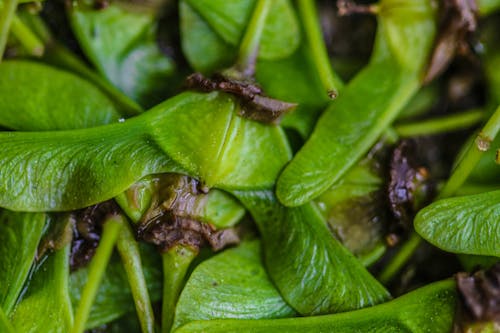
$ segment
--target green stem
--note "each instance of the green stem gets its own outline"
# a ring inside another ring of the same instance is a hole
[[[3,0],[0,5],[4,4],[0,8],[0,62],[3,57],[12,21],[16,11],[18,2],[15,0]]]
[[[422,239],[416,232],[412,232],[408,241],[403,244],[398,252],[380,274],[379,279],[383,284],[386,284],[392,280],[392,279],[400,270],[420,245]]]
[[[82,292],[82,295],[75,316],[75,320],[72,333],[82,333],[84,329],[101,280],[105,271],[112,253],[115,244],[123,224],[126,222],[122,216],[118,215],[112,215],[105,221],[101,238],[94,256],[89,265],[88,279]]]
[[[323,38],[315,4],[315,0],[298,0],[298,4],[299,14],[303,23],[310,48],[313,56],[313,60],[322,85],[330,98],[334,98],[338,95],[338,91],[342,86],[342,82],[334,73],[329,59],[327,50]]]
[[[444,117],[435,118],[428,120],[421,121],[413,123],[396,125],[395,128],[396,132],[402,137],[410,137],[428,135],[453,131],[455,131],[468,128],[480,122],[484,119],[485,113],[479,110],[471,110],[469,111]]]
[[[162,325],[161,332],[166,333],[170,332],[173,322],[176,304],[184,283],[185,276],[190,265],[193,260],[197,255],[198,251],[188,246],[177,245],[162,255],[163,261],[163,270],[164,274],[162,314]]]
[[[437,198],[440,199],[452,196],[465,181],[474,168],[485,151],[489,149],[489,145],[496,137],[500,129],[500,108],[499,106],[487,122],[477,137],[474,143],[471,144],[466,152],[453,171],[450,177]]]
[[[441,191],[436,200],[443,199],[454,195],[465,181],[476,165],[485,151],[489,149],[489,145],[494,139],[500,130],[500,105],[489,119],[476,139],[469,147],[463,157],[459,162]],[[402,246],[400,250],[382,272],[379,278],[383,283],[389,282],[411,257],[422,242],[422,238],[413,230],[408,241]]]
[[[242,40],[240,45],[236,67],[238,70],[246,76],[253,76],[255,69],[255,64],[258,53],[261,38],[269,11],[273,1],[265,0],[258,0]]]
[[[28,53],[35,56],[42,56],[44,52],[45,47],[43,42],[22,22],[20,18],[17,15],[12,19],[11,30],[12,33],[23,46]]]
[[[136,309],[143,333],[154,333],[154,315],[145,278],[143,273],[143,269],[138,245],[131,230],[129,225],[125,222],[121,230],[116,243],[118,251],[121,257],[127,276],[134,300]]]

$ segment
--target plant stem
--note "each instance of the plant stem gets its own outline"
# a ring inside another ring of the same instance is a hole
[[[3,0],[3,6],[0,7],[0,61],[2,60],[6,45],[12,21],[16,11],[17,7],[17,0]]]
[[[12,21],[11,28],[11,32],[19,41],[23,46],[26,51],[32,55],[37,56],[42,56],[44,52],[45,47],[43,42],[25,25],[17,15],[15,15]]]
[[[384,269],[380,275],[379,279],[381,283],[386,284],[391,281],[395,274],[399,272],[399,271],[413,254],[420,244],[422,239],[416,232],[412,232],[407,242],[403,244],[398,252]]]
[[[145,278],[143,273],[143,269],[138,245],[128,224],[125,220],[124,224],[119,234],[117,241],[117,248],[122,260],[127,276],[134,300],[136,309],[143,333],[154,333],[154,315]]]
[[[163,261],[163,269],[164,275],[162,313],[162,325],[161,332],[166,333],[170,332],[173,322],[176,304],[182,288],[187,271],[191,263],[198,253],[198,251],[188,246],[177,245],[162,255]]]
[[[453,131],[455,131],[468,128],[478,123],[484,119],[485,113],[479,110],[471,110],[465,112],[444,117],[441,117],[407,124],[403,124],[395,126],[396,132],[402,137],[408,137],[428,135]]]
[[[470,174],[485,151],[489,149],[489,145],[494,139],[500,130],[500,105],[489,119],[476,139],[469,147],[463,157],[459,162],[439,194],[436,200],[443,199],[454,195]],[[408,241],[403,245],[399,251],[382,272],[379,277],[380,281],[384,283],[389,282],[411,257],[422,242],[422,238],[413,230]]]
[[[475,141],[471,144],[466,152],[453,171],[450,177],[444,186],[437,199],[440,199],[448,197],[454,194],[465,181],[474,168],[484,152],[488,150],[491,142],[494,140],[500,129],[500,108],[499,106],[487,122],[477,137]]]
[[[257,57],[261,38],[269,11],[273,1],[265,0],[258,0],[240,45],[237,62],[235,67],[245,76],[253,76],[255,69],[255,64]]]
[[[312,53],[315,66],[321,82],[329,97],[333,99],[338,95],[338,91],[342,86],[342,81],[334,73],[330,62],[318,19],[317,11],[315,4],[315,0],[298,0],[298,4],[299,14],[303,23],[308,41],[308,43]]]
[[[98,246],[94,256],[89,265],[88,279],[82,292],[82,295],[75,316],[75,320],[72,333],[81,333],[84,331],[86,323],[88,317],[102,278],[107,266],[117,239],[123,224],[126,222],[122,216],[118,215],[113,215],[107,218],[103,226],[103,232]]]

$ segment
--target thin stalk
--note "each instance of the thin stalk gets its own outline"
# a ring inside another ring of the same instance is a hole
[[[11,25],[13,19],[17,8],[17,4],[18,4],[17,0],[3,0],[0,4],[0,62],[3,57]],[[2,2],[4,6],[1,6]]]
[[[154,315],[145,278],[143,273],[143,269],[138,244],[135,239],[129,225],[125,222],[121,230],[117,240],[117,249],[121,257],[127,276],[134,300],[136,309],[143,333],[154,333]]]
[[[474,168],[484,152],[490,148],[490,144],[496,137],[500,129],[500,108],[499,106],[487,122],[473,144],[471,144],[461,160],[453,171],[452,174],[444,186],[438,197],[440,199],[452,196],[465,181]]]
[[[11,28],[11,32],[17,39],[22,45],[25,50],[32,55],[37,56],[42,56],[44,52],[45,48],[44,44],[22,21],[16,14],[12,21]]]
[[[188,269],[191,263],[198,253],[198,251],[188,246],[177,245],[162,255],[163,261],[163,271],[164,275],[163,288],[162,319],[162,325],[161,332],[166,333],[170,332],[173,322],[176,304],[183,286],[185,277]]]
[[[417,249],[421,243],[421,238],[416,232],[412,232],[408,241],[403,244],[398,252],[384,269],[380,275],[379,279],[381,283],[386,284],[392,280],[392,279],[400,270]]]
[[[455,131],[468,128],[479,123],[484,119],[485,113],[480,110],[470,110],[470,111],[443,117],[406,124],[395,125],[396,132],[402,137],[407,137],[420,136]]]
[[[104,222],[102,235],[94,256],[89,265],[88,279],[82,292],[82,295],[75,316],[75,320],[72,333],[83,333],[88,317],[102,278],[107,266],[117,239],[123,226],[126,222],[122,216],[118,215],[112,215]]]
[[[298,0],[298,8],[299,14],[303,23],[309,46],[313,56],[313,61],[322,84],[329,97],[333,99],[338,96],[338,91],[342,86],[342,82],[333,71],[321,30],[321,27],[318,18],[317,10],[315,4],[315,0]]]
[[[273,1],[265,0],[258,0],[240,45],[237,62],[235,67],[245,76],[253,76],[255,69],[255,64],[258,53],[261,38],[269,11]]]
[[[436,200],[447,198],[455,194],[468,177],[485,151],[489,150],[489,144],[493,141],[500,130],[500,105],[487,122],[473,144],[471,144],[461,160],[459,162],[437,197]],[[408,241],[404,244],[396,255],[380,274],[379,279],[384,283],[389,282],[411,257],[422,242],[422,238],[413,230]]]

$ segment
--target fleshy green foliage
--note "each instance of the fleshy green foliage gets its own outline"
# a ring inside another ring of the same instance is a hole
[[[17,300],[21,292],[33,262],[46,220],[46,214],[18,213],[4,210],[0,212],[0,306],[7,315],[12,311]]]
[[[290,113],[285,115],[281,124],[283,127],[292,128],[298,131],[303,138],[307,138],[312,130],[317,119],[330,100],[323,88],[312,63],[310,51],[305,46],[301,46],[289,57],[277,60],[260,60],[256,67],[256,79],[268,95],[281,100],[289,102],[298,103],[298,107]]]
[[[194,270],[184,288],[177,304],[174,328],[184,325],[192,321],[230,318],[241,319],[281,318],[293,316],[295,312],[284,301],[269,279],[261,261],[260,243],[256,241],[242,243],[236,248],[228,250],[203,262]]]
[[[24,295],[23,300],[16,307],[11,318],[13,325],[18,332],[29,333],[45,332],[50,333],[66,333],[70,331],[73,322],[72,307],[70,302],[68,286],[69,266],[69,245],[63,249],[49,255],[40,267],[36,271],[29,284],[26,295]]]
[[[500,191],[495,191],[474,195],[444,199],[436,202],[421,210],[417,215],[414,223],[416,231],[425,239],[434,245],[449,252],[500,257]]]
[[[117,121],[120,117],[111,101],[97,88],[90,83],[70,73],[42,64],[25,61],[6,61],[0,64],[0,121],[0,126],[23,131],[74,129],[79,128],[91,127]]]
[[[215,0],[183,0],[180,4],[182,46],[186,57],[195,71],[210,72],[230,65],[234,62],[238,47],[255,4],[256,0],[239,0],[233,1]],[[259,51],[259,58],[271,60],[284,58],[292,54],[298,47],[300,40],[299,24],[289,0],[277,0],[272,3],[271,13],[268,17],[265,25]]]
[[[375,333],[447,333],[452,330],[456,298],[455,285],[451,280],[435,283],[409,293],[395,300],[369,308],[345,313],[321,316],[298,318],[262,320],[221,320],[199,321],[188,324],[175,331],[176,333],[187,332],[191,333],[200,332],[210,333],[221,332],[228,333],[241,331],[256,333],[287,332],[291,333],[316,332],[331,332],[354,333],[366,332]]]
[[[363,267],[361,263],[332,236],[319,212],[311,203],[295,208],[289,208],[281,205],[271,191],[234,192],[250,212],[258,225],[263,240],[265,263],[270,276],[285,300],[302,315],[313,315],[348,311],[380,303],[388,299],[389,295],[382,285]]]
[[[230,96],[218,93],[205,94],[183,93],[169,100],[143,115],[121,123],[81,130],[33,133],[17,132],[0,133],[0,184],[0,205],[14,210],[40,211],[77,209],[107,200],[119,194],[145,175],[164,172],[184,172],[203,181],[210,187],[247,189],[269,188],[289,156],[289,152],[282,129],[241,118],[237,114],[240,108]],[[192,130],[206,127],[208,130]]]
[[[119,260],[111,260],[106,270],[105,274],[101,283],[87,323],[87,328],[96,327],[111,321],[135,310],[131,291],[124,268]],[[152,302],[157,301],[161,298],[162,282],[161,262],[159,256],[154,249],[148,246],[141,246],[141,257],[148,288]],[[70,279],[70,292],[71,302],[75,309],[80,299],[80,295],[87,280],[88,268],[83,268],[71,274]]]
[[[435,30],[434,9],[430,1],[408,1],[403,3],[392,0],[385,0],[380,3],[379,27],[377,32],[375,49],[370,62],[342,91],[339,97],[329,107],[320,118],[310,138],[282,173],[277,184],[277,197],[287,206],[298,206],[316,197],[341,178],[352,165],[366,153],[419,88],[421,75],[432,44]]]
[[[75,1],[69,10],[69,16],[73,30],[84,52],[98,70],[111,82],[128,96],[147,108],[163,100],[179,84],[172,78],[176,73],[176,65],[173,60],[162,54],[156,42],[156,19],[154,10],[146,5],[142,8],[125,7],[119,3],[109,4],[106,8],[98,10],[85,6],[83,1]]]

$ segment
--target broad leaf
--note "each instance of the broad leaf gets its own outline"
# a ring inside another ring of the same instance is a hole
[[[371,147],[416,92],[421,84],[420,78],[425,67],[422,60],[428,57],[412,58],[414,54],[427,54],[430,50],[435,32],[434,7],[430,1],[413,0],[402,3],[395,0],[384,0],[380,3],[379,24],[374,51],[369,65],[353,78],[338,97],[322,115],[309,139],[282,173],[277,183],[277,195],[280,201],[288,206],[298,206],[318,196],[342,177]],[[413,43],[401,53],[396,44],[400,41],[409,41]],[[399,15],[403,16],[403,20],[395,19]]]
[[[113,122],[117,122],[120,116],[111,101],[95,86],[73,74],[45,65],[33,62],[23,61],[7,61],[0,64],[0,121],[0,126],[23,131],[71,129],[90,127]]]
[[[286,58],[277,60],[261,60],[256,67],[256,80],[263,88],[267,95],[284,101],[297,103],[298,107],[290,113],[286,114],[281,123],[283,127],[292,128],[298,131],[303,138],[307,138],[312,130],[317,119],[330,100],[320,81],[315,68],[312,63],[310,51],[306,47],[302,46],[297,49],[293,54]]]
[[[295,208],[288,208],[280,204],[271,191],[238,192],[234,193],[251,213],[257,224],[262,235],[266,267],[271,278],[286,301],[302,315],[325,314],[353,310],[383,302],[389,298],[389,294],[384,288],[362,265],[359,261],[332,236],[320,214],[311,203]]]
[[[227,65],[232,62],[237,49],[253,11],[256,0],[246,0],[227,1],[219,0],[184,0],[181,4],[181,29],[183,49],[190,64],[198,71],[211,72],[217,69],[221,69],[221,65]],[[300,40],[300,31],[297,19],[289,0],[275,0],[272,5],[271,12],[266,21],[260,46],[259,59],[277,59],[284,58],[292,54],[298,47]],[[209,59],[204,58],[205,54],[209,54]],[[216,44],[206,42],[205,38]],[[213,52],[226,50],[228,52]],[[216,49],[210,49],[215,45]]]
[[[448,332],[452,331],[455,312],[456,295],[454,282],[449,281],[435,283],[409,293],[389,302],[369,308],[345,313],[331,315],[297,318],[262,320],[215,320],[194,322],[186,325],[175,331],[177,333],[193,333],[197,332],[214,333],[218,332],[231,333],[245,332],[262,333],[285,332],[293,333],[314,332],[331,332],[354,333],[366,332],[375,333],[409,333]]]
[[[86,55],[102,74],[129,97],[144,106],[149,107],[166,98],[179,82],[172,79],[176,72],[176,66],[173,60],[162,54],[156,42],[156,25],[155,8],[150,8],[150,4],[127,6],[123,3],[117,2],[109,4],[106,8],[97,10],[90,6],[86,6],[84,1],[75,1],[69,10],[71,24],[78,40]]]
[[[236,248],[230,249],[203,262],[193,272],[182,292],[177,304],[174,325],[174,329],[192,321],[229,318],[242,319],[282,318],[294,315],[294,310],[287,305],[269,279],[261,262],[260,243],[256,241],[242,243]]]
[[[18,213],[4,210],[0,212],[0,306],[7,315],[11,312],[22,290],[35,257],[39,241],[40,241],[46,220],[46,214]]]
[[[500,257],[500,190],[473,195],[440,200],[421,210],[417,215],[414,223],[416,231],[425,239],[436,246],[449,252]]]
[[[201,180],[209,186],[225,189],[252,189],[269,188],[289,156],[290,152],[284,135],[280,128],[259,123],[242,118],[238,114],[240,107],[233,97],[220,93],[205,94],[186,92],[168,100],[142,115],[118,124],[70,131],[42,132],[33,133],[13,132],[0,133],[0,206],[14,210],[33,211],[67,210],[85,207],[111,198],[126,190],[132,184],[148,174],[167,172],[182,172]]]
[[[18,332],[29,333],[45,332],[48,333],[66,333],[70,331],[73,320],[72,309],[69,297],[68,287],[69,271],[69,245],[67,247],[48,256],[41,266],[37,269],[28,287],[27,293],[16,307],[11,319],[14,326]]]

